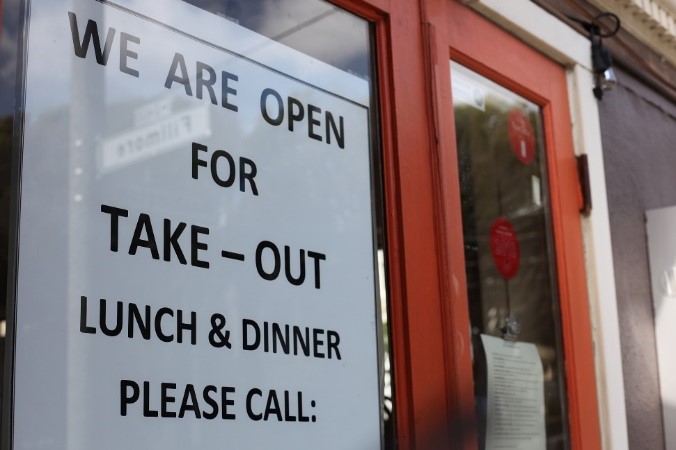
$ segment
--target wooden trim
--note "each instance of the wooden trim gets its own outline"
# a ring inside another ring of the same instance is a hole
[[[565,362],[571,444],[572,449],[601,449],[601,443],[590,312],[588,299],[581,227],[579,189],[573,145],[565,69],[531,48],[469,9],[455,2],[448,2],[447,26],[450,48],[450,57],[541,106],[543,111],[556,256]]]
[[[445,340],[441,306],[443,301],[439,287],[441,282],[439,271],[439,239],[435,216],[437,209],[434,181],[431,176],[435,166],[432,156],[436,151],[431,145],[428,126],[434,118],[426,104],[428,76],[423,52],[425,28],[422,23],[419,5],[412,1],[391,3],[390,18],[392,42],[392,76],[394,121],[396,145],[396,165],[395,170],[399,220],[401,226],[399,239],[404,259],[400,261],[403,288],[401,301],[404,306],[408,385],[404,387],[410,395],[413,433],[409,448],[446,449],[453,445],[449,431],[449,416],[445,351],[450,343]],[[392,205],[392,199],[388,195],[388,205]]]
[[[450,103],[451,93],[450,74],[448,65],[447,28],[444,20],[447,2],[443,0],[421,0],[424,21],[428,31],[428,40],[426,49],[428,70],[428,98],[430,114],[434,119],[430,133],[432,141],[434,167],[431,175],[434,182],[436,211],[435,218],[438,240],[441,303],[445,349],[447,402],[449,410],[449,430],[454,449],[476,449],[478,444],[475,414],[474,384],[471,357],[471,336],[466,283],[462,218],[461,214],[459,173],[456,153],[448,150],[455,147],[455,128],[447,125],[454,123]]]
[[[376,21],[376,46],[378,73],[382,142],[387,243],[390,314],[390,321],[394,392],[394,398],[397,438],[401,449],[415,448],[414,441],[415,422],[413,412],[413,393],[411,388],[410,353],[406,350],[409,339],[404,299],[406,289],[404,277],[405,269],[405,258],[403,252],[403,233],[401,227],[398,186],[398,164],[395,144],[397,140],[394,107],[394,89],[392,72],[391,31],[389,20]]]
[[[666,1],[652,0],[590,0],[591,3],[602,11],[611,11],[619,16],[623,28],[630,33],[653,51],[668,61],[672,65],[676,66],[676,6],[671,7]]]
[[[329,0],[329,2],[343,9],[368,21],[376,23],[386,20],[388,15],[387,12],[389,8],[387,0]]]
[[[433,114],[426,106],[429,74],[424,55],[424,27],[421,22],[420,5],[414,1],[364,0],[332,0],[338,5],[375,23],[381,134],[383,158],[388,256],[389,293],[391,309],[390,323],[393,354],[397,436],[399,449],[452,449],[453,437],[449,431],[449,387],[454,383],[447,373],[446,350],[455,346],[444,327],[441,286],[444,282],[440,274],[441,261],[439,247],[445,238],[440,237],[437,220],[439,208],[435,183],[431,174],[435,172],[437,151],[430,138],[430,125],[433,121]]]

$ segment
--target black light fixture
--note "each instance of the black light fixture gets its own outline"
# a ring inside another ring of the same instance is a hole
[[[612,89],[616,83],[617,79],[612,66],[612,58],[609,50],[603,46],[602,39],[614,36],[620,30],[620,20],[618,16],[609,12],[603,12],[594,17],[592,21],[588,22],[574,17],[567,16],[572,20],[580,24],[589,34],[589,38],[591,42],[592,69],[594,74],[594,82],[595,86],[593,90],[594,95],[598,100],[602,99],[604,91]],[[602,27],[602,23],[605,19],[609,19],[610,26],[606,27]]]

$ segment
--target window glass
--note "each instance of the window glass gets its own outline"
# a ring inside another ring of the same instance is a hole
[[[338,7],[324,1],[308,0],[184,0],[187,2],[263,35],[267,37],[362,78],[370,80],[373,74],[372,60],[373,50],[370,44],[370,26],[368,22],[357,18]]]
[[[472,334],[475,389],[481,448],[541,448],[556,449],[567,448],[564,365],[560,336],[555,257],[550,219],[549,192],[541,107],[458,64],[453,63],[451,68],[453,100],[460,175],[463,225],[469,309]]]
[[[323,1],[245,1],[171,0],[158,4],[134,0],[32,0],[23,19],[16,2],[3,1],[2,51],[23,56],[25,67],[2,59],[2,170],[9,170],[10,150],[15,149],[20,216],[18,226],[3,213],[2,241],[11,257],[18,254],[17,276],[9,267],[11,321],[15,324],[13,438],[16,446],[62,448],[194,448],[218,441],[236,447],[390,448],[393,441],[393,407],[387,331],[386,250],[384,245],[372,24]],[[10,176],[2,177],[3,201],[10,198]],[[7,38],[24,34],[25,43]]]

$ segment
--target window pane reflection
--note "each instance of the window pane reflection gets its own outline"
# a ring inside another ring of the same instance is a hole
[[[324,1],[310,0],[183,0],[224,18],[336,67],[369,80],[372,75],[371,59],[373,54],[369,44],[369,24],[347,12]]]
[[[490,381],[497,385],[498,381],[489,379],[483,335],[499,337],[515,342],[535,344],[542,365],[543,387],[545,417],[547,449],[567,448],[567,434],[563,361],[560,338],[556,270],[551,228],[546,164],[541,110],[538,106],[458,64],[453,63],[451,69],[461,191],[463,227],[469,308],[472,334],[475,389],[481,448],[486,444],[487,436],[497,432],[489,426],[501,414],[510,415],[504,423],[513,423],[513,436],[501,435],[502,443],[529,441],[526,437],[520,436],[513,403],[501,411],[489,407],[492,400],[487,395]],[[515,380],[513,374],[503,367],[504,386]],[[510,393],[514,399],[519,400],[518,394]]]

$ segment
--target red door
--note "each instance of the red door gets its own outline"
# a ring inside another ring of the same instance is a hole
[[[397,438],[399,448],[477,448],[486,441],[486,367],[477,369],[478,361],[487,361],[482,343],[509,330],[524,347],[536,349],[541,358],[547,409],[545,433],[547,448],[601,448],[593,352],[580,215],[581,198],[571,131],[566,72],[564,68],[460,3],[448,0],[424,0],[420,2],[376,0],[336,0],[340,6],[372,21],[375,28],[385,192],[391,335],[393,351]],[[460,120],[470,116],[500,131],[485,133],[486,145],[467,139],[467,125]],[[503,109],[492,120],[485,110],[492,107]],[[495,152],[485,163],[480,152],[488,148]],[[471,106],[472,86],[482,92]],[[540,310],[547,311],[539,327],[534,326]],[[546,273],[544,283],[527,275]],[[526,198],[529,204],[518,206],[518,199]],[[473,169],[463,173],[467,161]],[[546,329],[546,336],[532,331]]]

